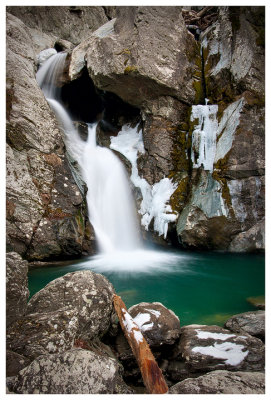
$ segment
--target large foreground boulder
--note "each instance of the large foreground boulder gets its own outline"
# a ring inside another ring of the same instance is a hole
[[[234,372],[217,370],[206,374],[196,378],[189,378],[171,387],[169,391],[170,394],[265,394],[265,377],[264,373],[258,372],[244,372],[238,371]]]
[[[7,253],[6,260],[6,324],[7,326],[18,319],[22,317],[25,313],[27,307],[27,303],[29,295],[27,274],[28,272],[28,262],[22,259],[20,255],[14,252],[9,252],[11,253]]]
[[[35,360],[27,367],[21,371],[13,382],[13,387],[12,389],[14,393],[29,394],[128,394],[132,392],[123,381],[120,374],[121,367],[116,360],[108,357],[102,356],[90,351],[81,349],[72,349],[72,350],[59,354],[43,356],[39,357]]]
[[[80,338],[89,339],[103,336],[109,328],[111,321],[111,316],[113,308],[112,301],[114,290],[112,285],[103,275],[97,274],[89,270],[69,273],[51,282],[44,288],[33,296],[28,304],[27,310],[27,314],[40,313],[49,313],[54,312],[63,308],[76,312],[78,319],[78,334]]]

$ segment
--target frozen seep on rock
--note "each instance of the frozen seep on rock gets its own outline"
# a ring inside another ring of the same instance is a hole
[[[164,178],[152,185],[149,184],[146,179],[140,177],[138,172],[137,159],[139,154],[145,154],[144,145],[142,135],[142,130],[137,129],[139,127],[131,128],[125,125],[116,137],[111,137],[111,141],[110,148],[119,152],[125,156],[131,163],[132,167],[131,176],[131,180],[134,186],[140,189],[142,196],[141,206],[140,207],[139,212],[142,216],[141,221],[142,226],[147,230],[153,218],[154,220],[154,230],[160,235],[166,238],[168,229],[168,223],[176,221],[177,215],[172,212],[172,208],[168,203],[172,194],[174,193],[176,186],[170,179]]]

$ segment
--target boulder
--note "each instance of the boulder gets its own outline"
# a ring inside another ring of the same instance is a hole
[[[234,372],[218,370],[216,371],[210,372],[197,378],[189,378],[170,387],[169,392],[171,394],[265,394],[265,374],[261,372],[246,372],[236,371]]]
[[[148,343],[152,347],[157,347],[165,345],[171,345],[175,343],[179,337],[181,329],[180,324],[179,318],[175,315],[173,311],[168,309],[160,303],[156,302],[152,303],[140,303],[131,307],[130,307],[128,311],[143,334]]]
[[[181,356],[179,358],[184,360],[186,368],[192,372],[212,371],[218,369],[256,371],[263,371],[265,363],[265,348],[261,340],[246,334],[235,334],[228,330],[217,326],[195,325],[191,325],[181,328],[181,336],[178,348]]]
[[[49,283],[48,285],[33,296],[28,304],[27,311],[28,316],[38,313],[48,315],[64,308],[75,314],[78,319],[78,325],[77,334],[78,338],[91,340],[93,338],[103,336],[109,328],[111,323],[111,315],[113,310],[112,299],[114,293],[114,289],[112,285],[103,275],[97,274],[89,270],[75,272],[69,273]]]
[[[11,252],[6,254],[6,326],[8,326],[13,322],[20,318],[24,315],[26,311],[28,298],[29,298],[28,281],[27,275],[28,271],[28,262],[22,259],[20,255],[14,252]]]
[[[19,372],[19,371],[23,369],[31,363],[31,360],[30,360],[22,355],[12,351],[8,350],[6,350],[6,375],[7,377],[11,377],[16,376]]]
[[[233,332],[248,334],[252,336],[258,337],[260,339],[264,341],[265,339],[265,311],[258,310],[260,311],[255,311],[247,312],[235,315],[226,321],[225,326],[228,329]]]
[[[132,390],[124,383],[120,374],[121,370],[120,364],[112,358],[102,356],[90,351],[81,349],[73,349],[62,353],[40,356],[27,367],[20,372],[13,383],[13,392],[23,394],[131,394]]]

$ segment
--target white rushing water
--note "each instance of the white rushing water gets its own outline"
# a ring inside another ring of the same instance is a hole
[[[78,162],[82,176],[88,187],[87,199],[89,218],[95,232],[100,254],[90,259],[89,266],[98,272],[113,271],[152,271],[167,268],[180,257],[175,253],[152,251],[145,250],[142,246],[139,225],[134,201],[126,171],[122,163],[116,155],[109,149],[96,145],[96,123],[88,126],[88,137],[87,141],[82,140],[68,113],[60,102],[57,84],[63,72],[66,57],[66,53],[57,53],[43,63],[37,74],[37,80],[48,102],[55,113],[65,133],[65,141],[67,149],[74,159]],[[111,147],[124,154],[130,161],[132,165],[132,174],[131,179],[134,185],[140,188],[143,196],[140,212],[142,216],[142,223],[147,230],[150,222],[154,217],[154,229],[166,236],[169,222],[177,218],[167,203],[175,188],[169,179],[165,178],[153,186],[149,185],[146,180],[139,177],[137,167],[137,158],[138,152],[144,153],[142,133],[132,128],[125,126],[118,137],[111,141]]]

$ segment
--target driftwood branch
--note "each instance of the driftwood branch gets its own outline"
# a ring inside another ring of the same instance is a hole
[[[142,376],[144,384],[149,394],[164,394],[168,392],[168,388],[162,373],[156,362],[147,342],[144,338],[140,330],[128,312],[124,303],[120,297],[115,294],[113,300],[116,312],[118,316],[121,327],[130,346],[139,366]]]

